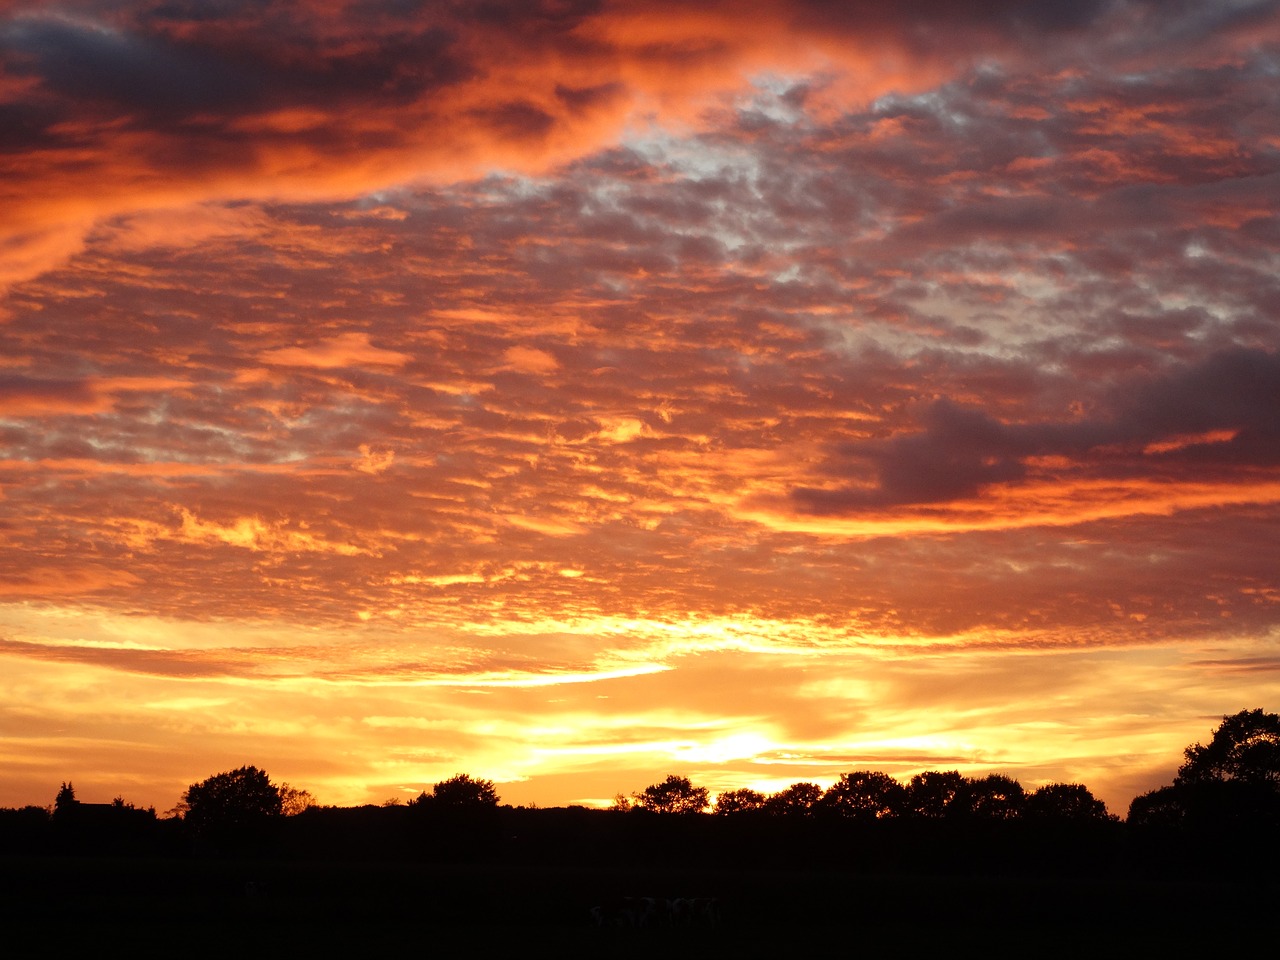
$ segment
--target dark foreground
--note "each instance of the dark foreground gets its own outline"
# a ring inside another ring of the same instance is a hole
[[[0,910],[6,955],[58,955],[117,947],[131,956],[287,956],[298,951],[323,955],[445,955],[463,951],[473,956],[694,957],[788,957],[803,951],[834,951],[836,956],[925,956],[959,948],[977,948],[991,956],[1170,955],[1243,951],[1256,933],[1272,931],[1279,887],[1273,879],[1131,877],[1127,878],[856,875],[831,871],[737,870],[378,863],[41,857],[0,859]],[[715,897],[723,913],[719,924],[596,927],[590,908],[623,897]]]

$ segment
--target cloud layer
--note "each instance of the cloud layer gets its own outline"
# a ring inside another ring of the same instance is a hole
[[[1083,778],[1117,804],[1162,777],[1216,716],[1275,699],[1280,479],[1280,191],[1280,15],[1275,4],[1086,3],[1057,14],[1029,3],[756,3],[173,3],[0,5],[0,509],[6,760],[21,767],[9,804],[71,776],[130,777],[160,807],[220,764],[259,763],[331,800],[382,799],[468,768],[538,802],[605,799],[681,767],[722,788],[826,779],[869,764],[902,773],[960,764],[1043,780]],[[90,703],[112,731],[95,735]]]

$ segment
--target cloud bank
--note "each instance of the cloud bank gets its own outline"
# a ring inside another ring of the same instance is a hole
[[[1060,9],[1018,2],[668,4],[655,2],[369,3],[0,3],[0,589],[7,760],[23,771],[1,803],[24,803],[79,769],[130,777],[161,808],[211,770],[252,761],[333,801],[383,800],[467,768],[539,803],[606,800],[682,767],[722,789],[818,779],[882,761],[903,775],[934,764],[1088,782],[1116,804],[1161,779],[1217,716],[1274,699],[1280,522],[1280,211],[1280,10],[1270,1],[1204,5],[1101,0]]]

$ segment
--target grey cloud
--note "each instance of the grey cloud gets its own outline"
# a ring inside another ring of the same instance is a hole
[[[1017,0],[987,0],[981,3],[965,3],[952,0],[927,0],[902,7],[877,3],[872,0],[851,3],[838,0],[804,0],[796,5],[796,18],[825,26],[849,29],[869,24],[881,27],[898,27],[910,30],[974,27],[1020,28],[1049,33],[1080,29],[1089,25],[1114,5],[1110,0],[1091,0],[1070,4],[1047,4]]]
[[[42,114],[25,117],[27,126],[54,123],[68,112],[84,113],[92,104],[99,119],[111,108],[138,125],[171,126],[175,121],[192,116],[230,118],[267,109],[295,106],[333,107],[336,103],[370,101],[386,105],[416,99],[427,91],[474,76],[474,68],[457,56],[452,33],[429,22],[344,49],[338,45],[326,46],[303,26],[290,23],[275,31],[265,22],[255,31],[223,29],[211,18],[192,20],[180,38],[147,28],[157,23],[112,25],[48,17],[26,17],[10,21],[0,32],[0,63],[16,74],[40,77],[46,97]],[[270,44],[259,38],[271,33]]]
[[[1113,415],[1074,421],[1005,424],[983,411],[940,400],[925,409],[919,432],[886,440],[861,441],[839,445],[829,469],[838,473],[840,463],[871,465],[877,477],[877,486],[830,489],[798,487],[791,497],[806,511],[827,514],[872,507],[934,503],[973,496],[988,484],[1021,480],[1027,475],[1026,457],[1055,455],[1088,458],[1092,467],[1155,471],[1158,464],[1185,462],[1200,465],[1272,465],[1280,462],[1280,354],[1241,348],[1215,354],[1198,363],[1143,382],[1133,378],[1113,389]],[[1181,441],[1215,431],[1236,431],[1231,440]],[[1146,444],[1179,440],[1168,449],[1144,453]]]
[[[1139,439],[1154,439],[1169,433],[1186,433],[1231,428],[1265,431],[1280,424],[1280,353],[1241,348],[1217,353],[1190,368],[1155,379],[1138,390],[1132,400],[1120,402],[1120,419],[1128,422]]]
[[[610,82],[586,87],[575,88],[557,84],[555,88],[555,95],[574,110],[581,111],[600,105],[607,104],[625,91],[625,86],[618,82]]]
[[[17,21],[0,33],[0,54],[9,69],[41,75],[48,92],[80,101],[113,102],[122,107],[165,114],[181,111],[216,109],[254,98],[259,85],[253,75],[195,51],[180,49],[165,42],[104,27],[93,27],[63,20],[31,18]]]
[[[36,404],[47,403],[60,410],[68,406],[86,406],[95,402],[95,395],[88,382],[80,379],[48,378],[32,378],[19,375],[2,375],[0,379],[0,408],[9,403]]]

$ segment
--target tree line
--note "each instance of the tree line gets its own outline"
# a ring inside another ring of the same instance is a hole
[[[1084,784],[1054,783],[1027,792],[1015,779],[997,773],[971,779],[955,771],[927,771],[903,783],[880,771],[847,772],[828,788],[802,781],[770,795],[746,788],[721,792],[712,804],[709,790],[676,773],[629,795],[617,795],[611,809],[564,808],[530,809],[503,806],[494,782],[461,773],[406,802],[350,808],[322,807],[308,791],[272,782],[266,772],[251,765],[213,775],[190,785],[168,818],[117,799],[110,804],[80,804],[69,781],[62,784],[51,806],[0,811],[0,850],[12,852],[144,853],[228,855],[316,851],[391,852],[450,858],[486,855],[563,856],[587,837],[598,856],[633,856],[638,849],[728,850],[745,842],[774,843],[782,856],[810,841],[817,856],[833,842],[855,836],[863,856],[880,844],[887,859],[890,849],[964,841],[971,857],[1003,850],[1010,856],[1045,837],[1107,850],[1124,845],[1148,858],[1221,856],[1224,838],[1254,853],[1274,849],[1280,832],[1280,716],[1256,709],[1225,717],[1208,743],[1189,746],[1173,783],[1135,798],[1123,825]]]
[[[1018,781],[998,773],[970,779],[955,771],[928,771],[915,775],[904,785],[884,772],[868,770],[845,773],[828,789],[811,782],[798,782],[770,795],[751,789],[736,789],[720,793],[712,807],[707,788],[694,786],[689,779],[675,774],[628,797],[620,795],[614,799],[614,810],[624,811],[637,810],[656,813],[700,813],[709,809],[717,816],[830,817],[864,822],[897,818],[1011,820],[1024,817],[1046,819],[1107,822],[1119,819],[1108,812],[1104,803],[1083,784],[1052,783],[1027,793]]]

